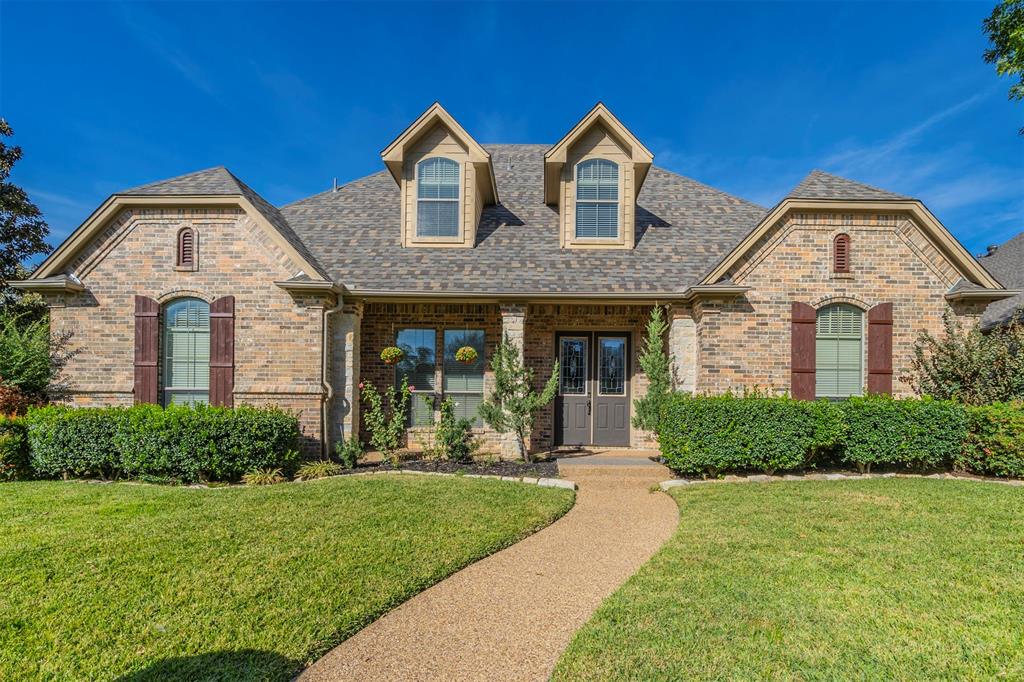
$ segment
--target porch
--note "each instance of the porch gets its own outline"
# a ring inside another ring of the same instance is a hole
[[[366,301],[341,321],[348,338],[339,338],[339,328],[334,330],[336,366],[338,345],[350,350],[349,377],[335,377],[349,395],[332,410],[335,438],[365,427],[358,412],[358,383],[371,382],[379,389],[402,382],[403,376],[415,390],[407,435],[411,448],[416,446],[418,433],[438,421],[440,404],[447,396],[455,400],[457,415],[476,420],[475,432],[493,454],[509,455],[506,438],[490,429],[477,417],[477,409],[493,389],[494,379],[489,362],[503,336],[520,348],[525,365],[533,371],[535,388],[540,391],[550,377],[556,358],[560,363],[559,388],[556,400],[538,413],[528,445],[532,452],[563,446],[600,447],[650,447],[650,435],[632,426],[633,400],[646,394],[647,383],[637,361],[652,303],[471,302],[431,301]],[[688,308],[673,308],[673,339],[684,339],[682,319],[692,323]],[[390,366],[380,359],[381,349],[397,345],[405,353],[398,363]],[[466,344],[478,351],[476,362],[465,364],[454,359],[455,351]]]

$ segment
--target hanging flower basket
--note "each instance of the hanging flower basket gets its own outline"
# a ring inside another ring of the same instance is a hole
[[[474,348],[469,346],[463,346],[456,350],[455,355],[456,360],[464,364],[472,364],[478,359],[478,353]]]
[[[380,357],[383,362],[388,365],[396,365],[404,356],[404,352],[400,347],[391,346],[383,349],[380,354]]]

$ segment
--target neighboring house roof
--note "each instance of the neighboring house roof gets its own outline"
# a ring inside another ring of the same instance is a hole
[[[813,170],[788,194],[786,198],[837,200],[907,200],[911,198],[847,179],[818,170]]]
[[[122,196],[186,196],[191,195],[226,196],[243,195],[253,206],[288,242],[299,254],[315,268],[320,276],[326,278],[327,274],[317,260],[283,217],[278,209],[267,201],[223,166],[211,168],[140,186],[116,193]]]
[[[474,249],[401,247],[399,188],[385,171],[281,208],[282,214],[334,279],[355,292],[417,292],[594,294],[655,294],[682,292],[758,223],[766,209],[661,168],[652,168],[639,198],[636,216],[637,244],[633,250],[560,249],[558,210],[544,203],[544,145],[485,145],[492,159],[503,204],[483,208]]]
[[[1012,290],[1024,290],[1024,231],[997,248],[991,253],[978,259],[981,264],[1000,281],[1003,286]],[[981,327],[987,329],[1008,323],[1015,314],[1024,309],[1024,293],[1011,298],[994,302],[988,306],[982,318]]]

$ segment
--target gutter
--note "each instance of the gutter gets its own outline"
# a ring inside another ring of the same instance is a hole
[[[679,291],[599,292],[560,292],[538,291],[532,292],[514,291],[473,292],[414,290],[373,289],[346,289],[348,295],[368,299],[395,299],[399,298],[418,299],[436,298],[502,300],[580,300],[584,299],[638,301],[691,300],[710,296],[725,297],[741,296],[751,288],[730,284],[715,284],[713,285],[695,285]]]
[[[344,302],[339,292],[336,306],[329,309],[325,308],[322,317],[322,342],[321,365],[321,383],[324,393],[321,409],[321,455],[323,459],[327,459],[329,455],[328,450],[328,434],[329,408],[334,396],[333,386],[328,379],[328,367],[329,317],[342,309]]]

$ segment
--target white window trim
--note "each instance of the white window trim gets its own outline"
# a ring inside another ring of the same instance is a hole
[[[815,389],[815,399],[821,398],[832,401],[837,400],[845,400],[851,397],[863,397],[866,393],[867,345],[867,310],[856,304],[846,301],[838,301],[834,300],[816,308],[816,318],[824,309],[832,306],[847,305],[856,309],[860,312],[861,329],[860,340],[860,364],[859,368],[860,380],[860,393],[845,395],[835,395],[819,394]],[[816,319],[815,337],[815,354],[817,354],[817,343],[819,337],[817,333],[817,321]],[[816,366],[815,373],[819,370]]]

